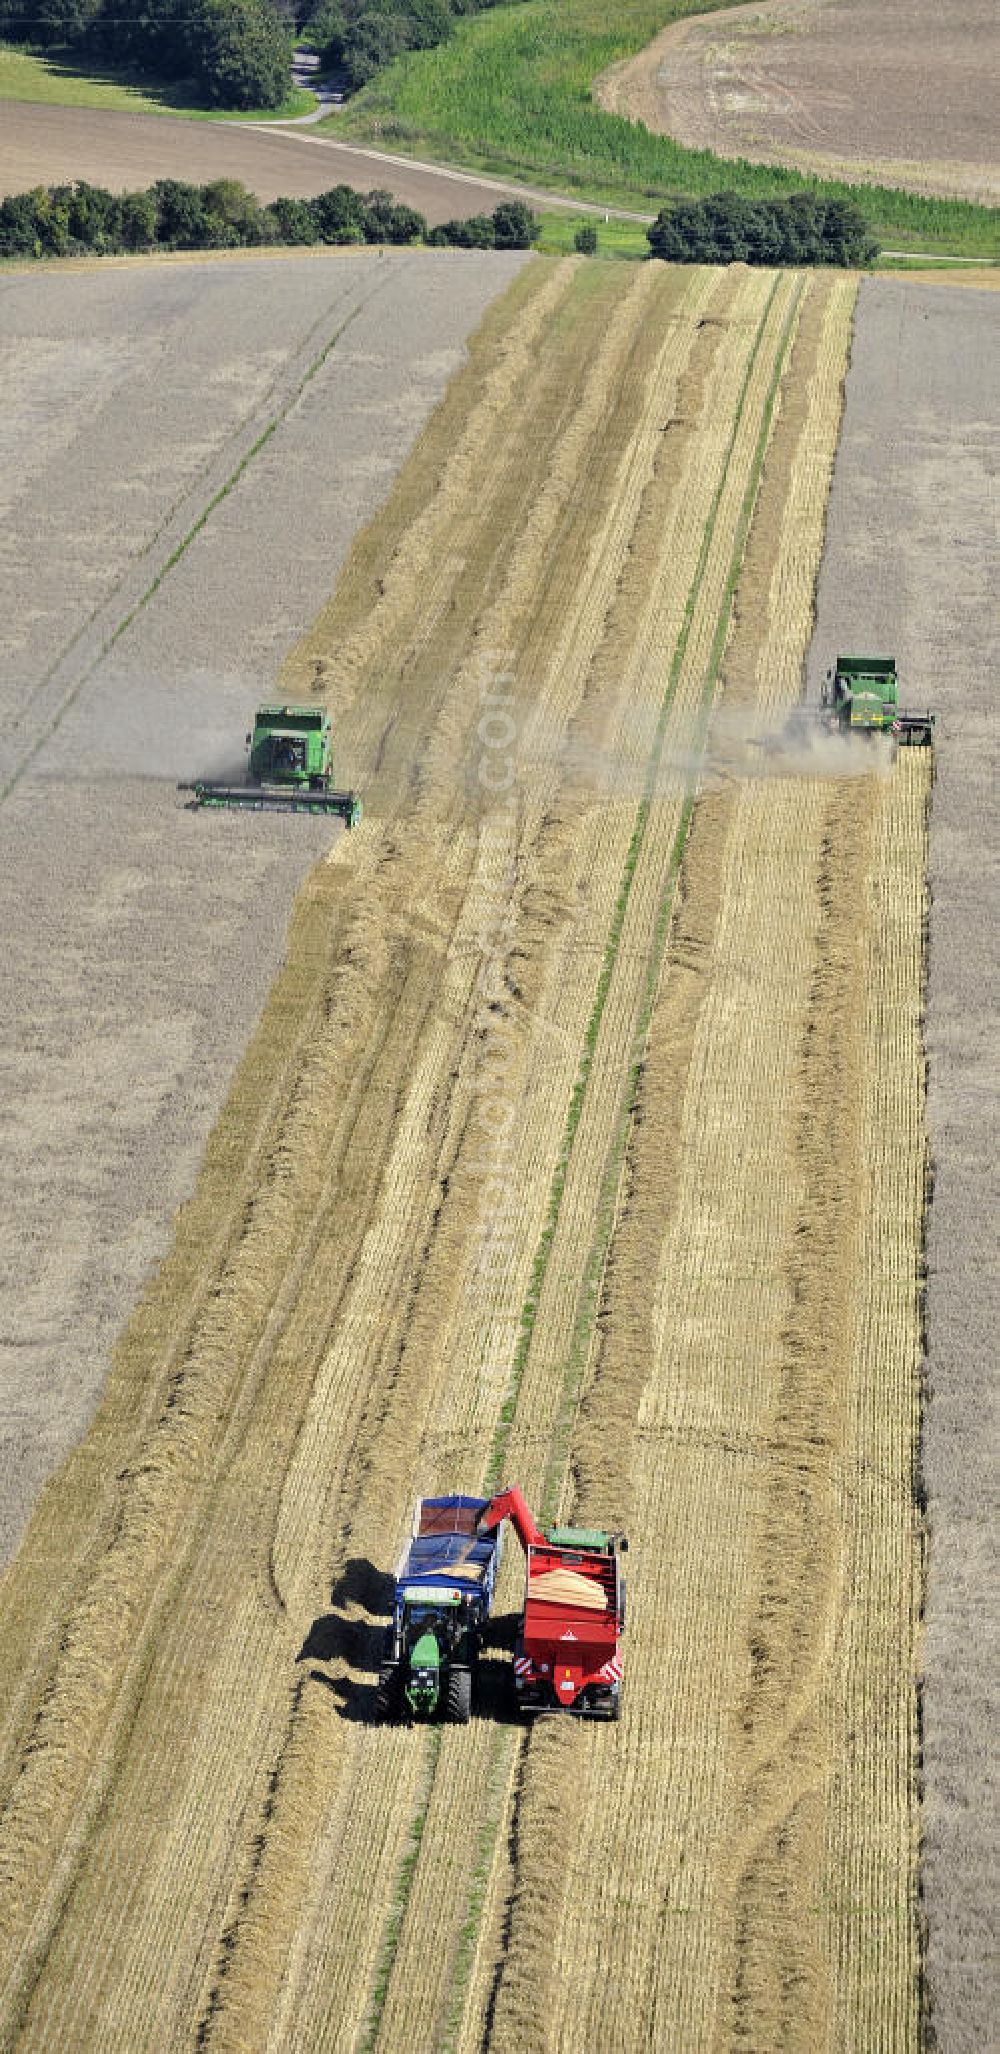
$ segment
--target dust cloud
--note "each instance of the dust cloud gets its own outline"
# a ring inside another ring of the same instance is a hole
[[[515,785],[543,790],[554,771],[580,795],[633,801],[667,795],[698,780],[703,788],[770,779],[838,779],[890,773],[895,757],[895,745],[889,736],[854,737],[824,728],[813,709],[803,706],[770,714],[756,707],[717,708],[706,737],[692,720],[689,737],[664,743],[651,770],[657,722],[652,712],[630,728],[627,752],[578,734],[556,742],[539,744],[528,734],[512,758]]]

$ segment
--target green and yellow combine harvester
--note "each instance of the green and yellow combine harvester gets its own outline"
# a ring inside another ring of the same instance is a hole
[[[337,815],[352,829],[362,820],[362,800],[354,791],[335,789],[330,716],[320,707],[268,703],[257,710],[252,732],[245,737],[249,753],[247,783],[235,785],[198,780],[180,787],[192,793],[193,805]]]
[[[827,730],[868,738],[883,735],[899,746],[928,747],[932,745],[935,716],[930,711],[918,712],[899,709],[896,663],[894,657],[838,656],[834,668],[828,671],[821,693],[820,721]]]

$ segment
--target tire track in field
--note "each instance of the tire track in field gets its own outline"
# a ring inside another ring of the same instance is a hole
[[[23,703],[31,712],[30,735],[4,761],[0,776],[0,805],[10,796],[103,662],[158,590],[224,499],[237,486],[361,312],[386,287],[400,263],[386,265],[366,291],[359,286],[346,310],[338,303],[331,329],[329,311],[317,320],[250,416],[228,438],[224,455],[215,458],[198,481],[167,514],[137,561],[129,563],[111,592],[60,653]],[[20,717],[11,725],[14,736],[23,723]]]

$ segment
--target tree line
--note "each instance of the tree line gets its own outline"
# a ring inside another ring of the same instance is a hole
[[[289,94],[295,11],[275,0],[140,0],[131,8],[124,0],[0,0],[0,40],[29,43],[40,49],[67,48],[82,58],[185,84],[194,99],[208,106],[237,109],[278,107]]]
[[[489,216],[476,216],[429,228],[425,216],[380,189],[362,195],[341,184],[311,199],[284,198],[263,205],[237,180],[220,179],[201,186],[165,178],[142,190],[117,194],[82,181],[12,195],[0,202],[0,257],[31,258],[169,250],[219,249],[271,245],[427,244],[508,250],[529,248],[540,230],[530,207],[519,201],[501,202]]]
[[[433,47],[449,38],[458,18],[494,4],[494,0],[193,0],[141,0],[130,8],[124,0],[0,0],[0,39],[78,52],[82,58],[184,84],[194,99],[210,106],[238,109],[277,107],[289,92],[292,48],[300,34],[321,54],[323,70],[334,72],[347,91],[356,91],[388,63],[407,51]]]
[[[750,198],[735,192],[721,192],[700,200],[678,199],[672,206],[662,209],[647,233],[651,255],[668,261],[759,264],[832,265],[854,268],[872,263],[880,252],[864,214],[853,204],[803,191],[784,198]]]

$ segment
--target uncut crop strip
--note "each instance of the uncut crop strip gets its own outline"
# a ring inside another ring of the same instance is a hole
[[[76,1905],[77,1924],[68,1920],[60,1936],[61,1967],[59,1976],[52,1979],[48,2011],[40,1989],[36,2015],[40,2030],[44,2019],[54,2028],[72,2028],[74,2015],[66,2006],[75,2003],[77,2032],[85,2019],[99,2014],[79,2009],[84,1973],[77,1938],[87,1934],[88,1946],[86,1961],[106,1962],[121,1954],[124,1934],[112,1926],[105,1926],[106,1942],[95,1952],[92,1945],[97,1929],[93,1918]],[[348,1043],[363,1045],[367,1028],[378,1000],[368,987],[383,957],[360,918],[345,923],[344,937],[348,964],[341,970],[330,1022],[342,1039],[349,1025]],[[133,1758],[142,1765],[143,1799],[148,1810],[151,1797],[150,1781],[157,1761],[168,1771],[175,1769],[177,1756],[170,1735],[192,1730],[192,1717],[179,1696],[174,1702],[173,1684],[177,1676],[183,1679],[186,1664],[195,1671],[197,1659],[180,1631],[171,1633],[172,1656],[166,1644],[156,1663],[164,1675],[164,1695],[153,1744],[143,1752],[137,1733],[132,1740]],[[415,902],[426,887],[426,871],[435,866],[440,878],[440,861],[432,867],[428,848],[426,866],[416,866],[415,859],[421,843],[417,839],[409,846],[405,863],[401,867],[390,849],[383,860],[387,907],[391,904],[394,915],[385,928],[388,940],[398,950],[400,924],[405,928],[405,898],[400,899],[400,885],[413,876],[412,892]],[[240,1519],[250,1541],[254,1531],[245,1510],[255,1484],[259,1487],[261,1464],[252,1460],[254,1445],[252,1437],[245,1452],[235,1464],[231,1490],[222,1494],[220,1518],[232,1521],[231,1554],[239,1555]],[[281,1408],[290,1406],[294,1422],[296,1353],[290,1345],[288,1359],[281,1364],[289,1380],[280,1380],[273,1407],[263,1406],[260,1437],[261,1451],[266,1451],[264,1466],[273,1458],[289,1428]],[[313,1061],[309,1089],[301,1092],[296,1111],[302,1136],[306,1138],[322,1106],[339,1103],[337,1089],[331,1091],[329,1063],[321,1050]],[[202,1593],[208,1616],[225,1616],[233,1645],[242,1647],[242,1661],[235,1665],[240,1677],[240,1691],[246,1690],[248,1677],[258,1681],[262,1699],[268,1696],[266,1673],[258,1669],[253,1641],[246,1637],[246,1618],[241,1619],[238,1606],[228,1606],[221,1615],[213,1612],[208,1592]],[[167,1965],[175,1977],[185,1972],[184,1956],[171,1958],[163,1946],[161,1932],[146,1964],[146,1983],[132,1981],[133,2001],[140,2004],[142,2019],[148,2019],[151,1994],[148,1979],[151,1974],[161,1985]],[[98,1862],[88,1870],[88,1890],[102,1891],[113,1899],[115,1866]],[[110,1812],[122,1806],[122,1829],[127,1836],[136,1807],[123,1795],[109,1811],[102,1832],[115,1828]],[[215,1701],[203,1710],[206,1729],[219,1719],[221,1740],[224,1736],[224,1690],[218,1700],[214,1691],[209,1694]],[[309,1158],[295,1154],[294,1135],[290,1133],[281,1159],[284,1179]],[[265,1608],[273,1601],[267,1596],[268,1564],[260,1560],[259,1543],[254,1542],[250,1550],[252,1565],[262,1576],[260,1588]],[[297,1373],[298,1383],[309,1376],[312,1359],[312,1343],[305,1349]],[[206,1650],[205,1667],[218,1666],[218,1648],[217,1643]],[[287,1675],[288,1647],[277,1655],[278,1672]],[[368,1160],[363,1149],[355,1155],[354,1179]],[[237,1286],[229,1295],[229,1318],[240,1303]],[[91,2007],[104,2001],[99,1989],[93,1988],[86,2000]],[[674,290],[668,280],[657,288],[661,300]],[[156,1894],[149,1898],[149,1917],[156,1921]],[[349,1126],[338,1146],[346,1150],[352,1137]],[[52,2012],[51,2002],[61,1990],[61,2009]],[[261,1221],[262,1232],[274,1225],[265,1212]],[[133,1977],[133,1963],[126,1962],[121,1974]],[[189,1976],[198,1976],[197,1960],[190,1965]],[[161,2016],[161,2026],[169,2021],[169,2010]],[[149,1896],[151,1880],[144,1885],[144,1898]],[[370,876],[377,876],[378,864],[370,866]],[[455,780],[452,774],[448,790],[456,791]],[[327,1322],[333,1317],[333,1308],[326,1307]],[[237,1801],[233,1818],[238,1822],[240,1808]],[[133,1898],[133,1911],[145,1900]],[[255,1292],[266,1286],[266,1272]],[[358,1193],[356,1184],[352,1195],[356,1205]],[[216,1848],[212,1859],[222,1858],[220,1852]],[[269,1438],[272,1427],[278,1440]],[[197,1608],[193,1622],[198,1630]],[[204,1698],[204,1689],[199,1687],[198,1696]],[[357,1120],[356,1106],[351,1118]],[[461,785],[456,788],[461,801]]]

